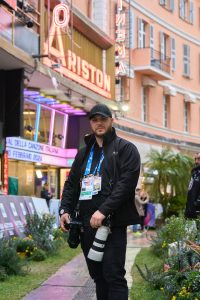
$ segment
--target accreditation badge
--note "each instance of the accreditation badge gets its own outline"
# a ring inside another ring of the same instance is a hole
[[[84,177],[81,184],[81,190],[79,200],[91,200],[92,198],[93,192],[94,176],[95,175],[91,175]]]
[[[93,188],[93,195],[99,194],[98,193],[100,190],[101,192],[101,187],[102,179],[99,175],[95,175],[94,177]]]

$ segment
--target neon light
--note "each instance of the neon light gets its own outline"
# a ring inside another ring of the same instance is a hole
[[[66,27],[68,26],[70,17],[70,12],[69,7],[65,4],[61,3],[61,4],[56,5],[53,10],[53,21],[55,25],[61,28]]]
[[[126,36],[126,16],[124,10],[123,12],[122,0],[118,0],[117,3],[117,11],[115,21],[116,28],[115,32],[116,34],[116,49],[115,47],[117,54],[117,62],[119,62],[119,67],[116,68],[116,75],[120,75],[122,76],[127,75],[126,69],[124,65],[124,59],[126,56],[125,44]]]
[[[49,136],[49,142],[48,140],[49,145],[52,145],[53,135],[54,124],[55,116],[55,110],[52,110],[51,113],[50,129]]]
[[[64,52],[64,47],[62,38],[61,27],[56,26],[53,21],[49,32],[49,36],[47,40],[44,44],[44,51],[50,53],[54,58],[55,56],[55,61],[53,61],[48,58],[44,58],[43,63],[50,67],[51,67],[53,63],[56,63],[56,59],[60,59],[62,63],[61,67],[56,71],[88,88],[97,93],[107,98],[111,98],[111,80],[110,76],[98,69],[94,66],[88,63],[86,60],[82,59],[74,53],[68,49],[67,56]],[[58,49],[53,47],[54,42],[54,38],[58,39],[57,40]],[[103,75],[103,85],[100,79],[101,76],[101,71]]]
[[[37,142],[38,138],[39,124],[40,120],[41,106],[42,105],[38,104],[37,107],[36,117],[35,126],[34,141]]]
[[[63,135],[62,143],[61,147],[64,148],[65,148],[66,144],[67,133],[68,125],[68,115],[65,115],[64,118],[64,122],[62,135]]]

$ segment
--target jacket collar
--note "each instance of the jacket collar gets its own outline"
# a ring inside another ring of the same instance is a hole
[[[112,130],[106,133],[103,137],[103,146],[104,146],[110,143],[115,139],[117,135],[116,136],[116,132],[114,127],[112,127]],[[84,139],[85,142],[87,146],[89,146],[95,143],[96,139],[95,140],[95,135],[93,134],[87,134]]]

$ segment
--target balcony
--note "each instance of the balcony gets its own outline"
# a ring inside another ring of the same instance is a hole
[[[164,60],[161,57],[161,53],[153,49],[149,48],[138,48],[133,51],[132,58],[132,63],[134,66],[134,71],[137,72],[141,73],[143,75],[147,75],[158,81],[161,80],[168,80],[172,79],[170,67],[170,58],[165,56]]]

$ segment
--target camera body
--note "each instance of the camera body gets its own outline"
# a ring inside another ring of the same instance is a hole
[[[69,247],[74,249],[77,248],[80,242],[80,235],[82,224],[82,222],[77,218],[79,217],[75,217],[70,220],[70,223],[65,223],[65,227],[68,231],[69,229],[69,235],[67,240]]]

